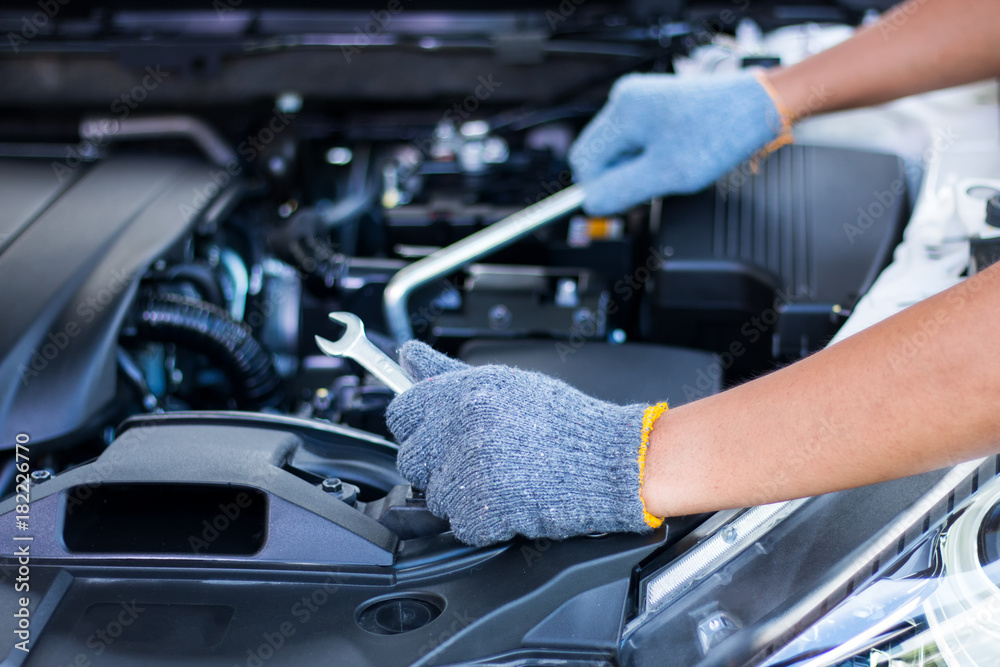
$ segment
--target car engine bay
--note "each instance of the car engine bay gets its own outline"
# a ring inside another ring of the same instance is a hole
[[[651,612],[644,599],[648,579],[722,524],[709,515],[672,518],[651,535],[595,535],[558,542],[522,539],[481,549],[463,545],[398,473],[384,411],[395,393],[353,361],[323,355],[314,337],[338,338],[329,312],[356,313],[373,343],[389,355],[411,337],[473,364],[504,363],[550,373],[599,398],[621,403],[695,400],[794,361],[960,279],[968,263],[968,238],[988,235],[977,187],[999,192],[995,85],[973,87],[805,121],[796,140],[755,168],[741,168],[707,191],[659,199],[618,216],[598,219],[573,210],[420,281],[400,299],[392,295],[401,271],[435,257],[573,185],[566,152],[620,74],[636,69],[702,76],[743,67],[791,62],[846,37],[873,3],[819,5],[805,20],[690,13],[669,21],[642,3],[608,12],[574,0],[553,8],[476,12],[252,10],[227,0],[221,8],[66,13],[63,31],[28,41],[0,59],[0,87],[21,92],[0,103],[0,276],[5,308],[0,344],[0,542],[14,544],[16,495],[30,489],[33,616],[40,638],[24,664],[187,664],[662,664],[639,632],[624,642],[625,627]],[[705,608],[670,631],[686,665],[771,608],[741,615]],[[895,487],[856,539],[913,497]],[[119,642],[100,638],[130,604],[141,610]],[[16,576],[4,574],[0,594],[4,610],[17,607]],[[18,445],[30,446],[31,476],[19,469]],[[969,112],[946,125],[939,114],[953,106]],[[13,656],[14,634],[5,631],[0,646]],[[19,12],[0,17],[22,31]]]

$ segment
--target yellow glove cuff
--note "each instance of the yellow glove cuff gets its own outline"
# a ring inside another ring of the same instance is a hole
[[[641,500],[642,487],[644,476],[644,471],[650,435],[655,422],[662,414],[668,410],[668,405],[665,401],[651,406],[644,411],[642,426],[641,439],[638,456],[639,472],[639,491]],[[646,510],[644,500],[643,503],[644,521],[652,528],[657,528],[663,523],[664,519],[653,516]]]
[[[755,72],[755,78],[771,99],[779,115],[781,126],[778,131],[777,137],[768,144],[752,158],[752,171],[756,173],[760,160],[786,145],[793,143],[794,139],[792,131],[792,127],[796,119],[780,98],[777,92],[762,69]]]

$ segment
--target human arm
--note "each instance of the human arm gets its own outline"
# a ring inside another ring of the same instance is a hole
[[[656,196],[697,191],[707,187],[745,160],[761,158],[790,139],[791,125],[804,116],[888,101],[897,97],[983,79],[1000,73],[1000,52],[993,47],[995,27],[1000,24],[1000,4],[986,0],[909,0],[839,45],[788,67],[761,72],[687,78],[661,74],[634,74],[621,78],[612,88],[607,104],[581,133],[568,154],[575,178],[586,188],[585,210],[595,216],[619,212]]]
[[[1000,324],[1000,265],[995,265],[960,284],[792,365],[710,397],[670,410],[658,419],[651,434],[642,493],[648,511],[665,516],[752,505],[813,495],[933,470],[1000,450],[1000,355],[993,354],[992,342]]]
[[[1000,4],[991,0],[908,0],[887,12],[872,25],[859,29],[850,39],[791,66],[769,70],[766,76],[783,104],[797,118],[810,115],[883,103],[905,96],[973,82],[1000,75],[1000,49],[996,49],[996,31],[1000,23]]]
[[[649,531],[661,517],[748,506],[824,493],[931,470],[1000,451],[1000,355],[992,354],[991,343],[1000,325],[1000,263],[954,287],[794,364],[723,392],[661,413],[657,406],[618,406],[591,398],[553,378],[505,366],[470,367],[413,341],[401,350],[402,365],[417,383],[390,403],[387,423],[400,442],[399,469],[408,480],[425,490],[430,511],[449,519],[459,539],[480,546],[518,536],[561,538],[592,532]]]

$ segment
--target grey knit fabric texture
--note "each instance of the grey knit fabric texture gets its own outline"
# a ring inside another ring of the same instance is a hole
[[[782,128],[782,119],[768,93],[750,72],[735,75],[689,78],[660,74],[630,74],[618,80],[613,86],[607,103],[580,135],[570,150],[569,158],[575,180],[586,187],[585,210],[592,215],[605,215],[619,212],[656,196],[695,192],[710,185],[777,137]]]
[[[413,341],[404,345],[399,356],[404,369],[417,383],[392,401],[387,410],[388,426],[401,445],[397,466],[402,475],[414,485],[425,490],[428,506],[435,515],[449,519],[456,537],[467,544],[483,546],[521,535],[531,538],[562,538],[589,533],[618,532],[648,532],[640,497],[638,456],[645,405],[620,406],[595,399],[550,376],[499,365],[472,367],[441,354],[425,344]]]

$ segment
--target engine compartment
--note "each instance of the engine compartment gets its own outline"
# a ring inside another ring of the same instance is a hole
[[[4,392],[6,442],[22,429],[52,446],[100,436],[109,424],[133,413],[184,410],[261,410],[340,423],[387,436],[380,417],[392,395],[349,362],[322,356],[312,336],[336,330],[325,314],[343,309],[360,315],[372,339],[390,353],[398,338],[385,320],[383,290],[398,270],[531,204],[534,179],[556,190],[566,178],[565,151],[572,136],[565,125],[538,131],[561,136],[560,147],[530,148],[541,140],[531,133],[470,138],[472,120],[461,127],[437,126],[430,154],[438,157],[408,164],[413,146],[331,145],[324,152],[289,134],[292,154],[323,154],[322,162],[294,167],[303,176],[286,199],[279,183],[253,179],[192,158],[163,156],[161,142],[135,142],[64,177],[39,160],[2,160],[3,182],[20,208],[5,216],[5,247],[0,259],[3,281],[26,299],[5,333]],[[818,349],[829,339],[888,259],[908,210],[903,196],[853,245],[838,244],[835,256],[823,250],[841,231],[833,221],[848,217],[872,184],[889,188],[903,177],[901,160],[877,153],[808,146],[786,148],[734,189],[678,197],[605,220],[575,214],[419,290],[407,305],[413,334],[459,356],[484,342],[548,341],[560,363],[588,349],[631,345],[680,346],[708,353],[698,360],[713,376],[676,378],[688,390],[667,395],[675,403],[686,402]],[[173,117],[151,117],[142,121],[168,137]],[[474,151],[496,150],[497,164],[467,162]],[[271,156],[268,167],[291,170],[283,158]],[[845,169],[858,176],[828,187]]]
[[[130,664],[135,655],[154,656],[158,664],[263,664],[280,648],[288,665],[332,655],[349,664],[445,664],[474,660],[563,660],[565,665],[612,662],[623,625],[639,608],[639,573],[706,520],[704,516],[673,518],[651,536],[591,536],[560,542],[520,539],[484,550],[463,546],[394,469],[395,450],[382,416],[393,394],[353,362],[322,355],[313,336],[337,336],[326,314],[345,310],[360,315],[373,342],[392,355],[400,338],[385,316],[385,290],[399,270],[569,186],[567,149],[634,52],[573,54],[571,65],[467,56],[449,81],[414,90],[442,71],[433,53],[414,58],[414,80],[361,93],[358,103],[304,85],[318,66],[295,49],[235,62],[258,76],[281,59],[289,79],[256,94],[226,56],[205,59],[201,73],[191,59],[147,71],[151,102],[102,107],[103,93],[72,89],[74,103],[26,117],[16,104],[0,110],[0,280],[10,316],[0,335],[0,446],[10,453],[0,478],[0,539],[12,544],[18,490],[15,445],[27,433],[37,476],[31,477],[35,619],[46,629],[27,664],[70,664],[90,642],[104,647],[102,664]],[[554,374],[595,396],[620,403],[669,399],[673,406],[716,392],[824,347],[890,260],[910,213],[906,164],[890,151],[805,144],[784,148],[754,171],[737,171],[706,192],[663,199],[607,219],[572,213],[425,286],[406,304],[413,335],[471,363],[509,363]],[[842,223],[870,204],[873,190],[897,193],[858,238],[844,244]],[[126,640],[104,643],[99,634],[131,603],[144,609]],[[201,77],[234,81],[232,98],[192,93]],[[358,58],[365,72],[383,71],[393,54],[370,50]],[[15,579],[3,579],[3,604],[15,605]],[[573,85],[556,95],[542,89],[562,75]],[[668,70],[666,50],[651,67]]]
[[[349,649],[352,664],[406,664],[429,655],[437,665],[473,655],[551,655],[605,655],[614,648],[622,620],[636,604],[635,565],[683,536],[704,517],[675,518],[651,536],[602,536],[558,542],[522,540],[485,550],[463,546],[426,507],[420,493],[398,476],[382,415],[393,394],[349,362],[320,355],[312,336],[332,330],[326,312],[349,309],[364,318],[371,339],[391,353],[395,346],[382,312],[382,294],[395,272],[421,256],[496,221],[530,200],[530,189],[506,170],[523,173],[533,161],[565,170],[559,156],[505,142],[509,156],[494,174],[462,171],[459,148],[402,178],[393,151],[367,146],[294,150],[352,162],[297,170],[327,178],[336,197],[313,200],[281,197],[267,177],[228,173],[196,156],[163,156],[161,144],[125,146],[58,181],[44,163],[4,159],[0,167],[20,180],[25,214],[12,220],[0,272],[29,303],[7,329],[5,441],[29,432],[34,456],[44,455],[54,474],[31,485],[36,586],[59,605],[31,661],[62,665],[103,622],[112,600],[157,600],[132,641],[107,647],[110,660],[155,651],[160,664],[246,662],[281,639],[283,658]],[[495,361],[545,368],[611,399],[648,390],[629,376],[655,360],[672,371],[676,405],[823,344],[840,322],[833,307],[850,297],[821,288],[825,279],[861,293],[899,229],[890,223],[857,249],[854,274],[841,262],[808,264],[822,246],[819,219],[789,230],[787,211],[798,205],[824,207],[779,181],[770,165],[728,200],[717,192],[657,202],[656,220],[648,209],[605,221],[572,216],[418,293],[409,305],[414,333],[477,364]],[[879,154],[795,148],[791,159],[806,161],[817,184],[844,159],[871,166],[870,177],[896,177],[900,163]],[[435,642],[423,628],[441,617],[464,631],[461,643]],[[763,316],[760,345],[740,331],[748,315],[771,303],[775,320]],[[732,209],[755,211],[737,230],[705,222]],[[0,505],[0,539],[14,539],[14,498]],[[767,248],[787,252],[797,241],[806,247],[786,274]],[[328,599],[335,587],[338,603],[313,625],[307,600]],[[282,584],[266,598],[231,594],[233,585]],[[497,636],[473,620],[499,615],[509,631]],[[790,330],[803,332],[791,350],[777,341]],[[192,625],[204,643],[175,640]],[[747,340],[746,355],[716,342]]]

